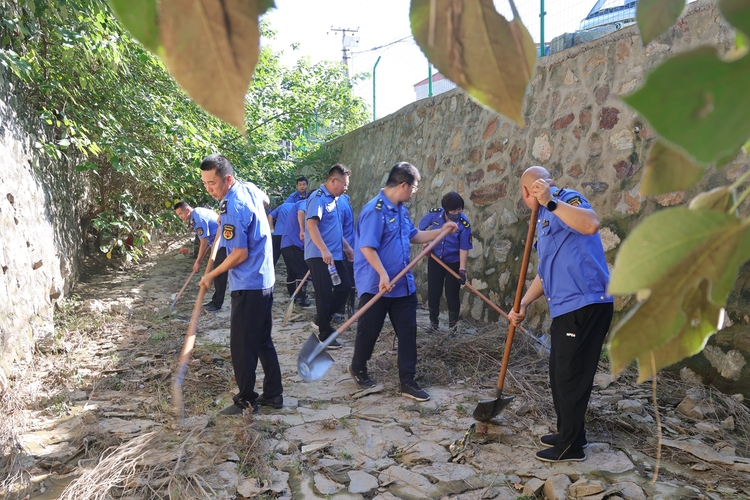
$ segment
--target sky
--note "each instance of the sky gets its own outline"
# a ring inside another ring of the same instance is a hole
[[[277,31],[276,40],[263,40],[277,51],[283,51],[282,64],[292,66],[299,57],[308,56],[314,62],[325,60],[342,61],[342,33],[331,28],[359,30],[355,33],[346,33],[359,37],[359,46],[351,48],[350,75],[365,73],[372,75],[375,62],[381,57],[375,72],[375,109],[377,118],[381,118],[414,101],[416,97],[413,85],[428,77],[428,62],[411,36],[409,20],[409,0],[275,0],[277,8],[266,14],[273,29]],[[574,32],[597,0],[546,0],[545,5],[545,42],[564,32]],[[519,0],[516,4],[524,23],[538,44],[540,36],[539,12],[541,0]],[[354,92],[373,107],[373,81],[370,77],[355,87]],[[495,0],[496,9],[508,19],[512,16],[507,0]],[[622,5],[623,0],[607,0],[607,4]],[[292,44],[298,47],[292,50]]]

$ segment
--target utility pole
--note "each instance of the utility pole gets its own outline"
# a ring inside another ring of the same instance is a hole
[[[343,28],[334,28],[333,25],[329,31],[335,32],[339,31],[342,32],[342,51],[343,55],[342,60],[342,64],[346,66],[346,74],[349,78],[349,50],[354,47],[358,47],[359,43],[359,36],[347,36],[347,33],[357,33],[359,28],[355,29]]]

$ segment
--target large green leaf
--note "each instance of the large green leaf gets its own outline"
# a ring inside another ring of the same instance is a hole
[[[167,0],[160,2],[160,27],[165,53],[164,62],[181,87],[204,109],[240,129],[244,129],[245,96],[258,58],[259,44],[258,17],[261,3],[266,6],[267,2],[259,0]]]
[[[728,213],[729,209],[733,206],[736,200],[735,192],[731,187],[721,186],[710,191],[700,193],[689,203],[688,207],[692,210],[711,210],[722,213]]]
[[[659,367],[678,361],[676,353],[663,354],[669,350],[664,346],[671,342],[685,352],[697,352],[704,346],[707,336],[717,330],[718,310],[724,307],[740,265],[750,258],[750,233],[746,224],[733,216],[707,210],[689,210],[681,207],[656,213],[635,230],[636,240],[643,238],[644,227],[651,220],[664,213],[670,217],[659,216],[659,224],[648,225],[649,231],[668,232],[678,225],[686,235],[696,220],[714,220],[719,234],[705,234],[703,241],[686,243],[682,241],[675,246],[677,256],[670,262],[667,270],[660,272],[655,280],[641,276],[640,283],[650,282],[648,298],[635,306],[614,328],[611,334],[610,352],[613,370],[616,375],[636,358],[641,360],[641,369],[646,368],[649,352],[653,350]],[[621,271],[633,264],[624,259],[628,265],[619,267]],[[679,253],[689,246],[691,250],[687,253]],[[641,372],[640,380],[648,377]]]
[[[685,0],[639,0],[637,5],[636,18],[640,34],[644,45],[646,45],[655,38],[671,27],[678,19],[685,5]]]
[[[652,148],[646,163],[639,190],[640,194],[645,196],[656,195],[689,188],[703,177],[705,169],[695,164],[692,160],[682,153],[664,144],[658,140]]]
[[[113,10],[120,21],[125,27],[142,45],[155,54],[159,55],[163,55],[162,46],[159,32],[157,0],[110,0],[110,4]]]
[[[476,100],[513,120],[520,125],[525,125],[522,110],[526,87],[533,74],[536,60],[536,48],[532,38],[521,21],[514,4],[510,1],[514,17],[510,23],[495,10],[492,0],[412,0],[410,15],[412,32],[416,41],[429,60],[448,78],[457,84]]]
[[[649,75],[645,85],[633,94],[624,98],[625,102],[640,112],[663,138],[681,147],[699,162],[705,164],[733,157],[746,141],[750,132],[750,57],[746,56],[731,62],[721,61],[713,48],[704,47],[672,57]]]
[[[632,231],[619,248],[611,275],[608,293],[617,294],[631,294],[650,287],[673,267],[678,266],[688,256],[704,245],[706,241],[721,241],[729,236],[726,227],[740,224],[734,216],[709,210],[691,210],[685,207],[674,207],[657,212],[646,219]]]

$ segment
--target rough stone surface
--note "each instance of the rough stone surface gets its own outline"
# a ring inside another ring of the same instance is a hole
[[[545,482],[543,489],[544,496],[549,500],[565,500],[567,497],[567,492],[571,482],[570,478],[564,474],[557,474],[548,478]]]
[[[377,479],[370,474],[363,471],[354,470],[347,473],[350,479],[350,483],[347,490],[351,493],[366,493],[378,488],[379,484]]]

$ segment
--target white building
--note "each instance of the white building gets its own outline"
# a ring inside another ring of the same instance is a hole
[[[456,87],[456,84],[446,78],[440,73],[432,74],[432,96],[437,95],[448,91]],[[429,79],[426,78],[413,86],[416,94],[416,101],[428,97],[429,97]]]

